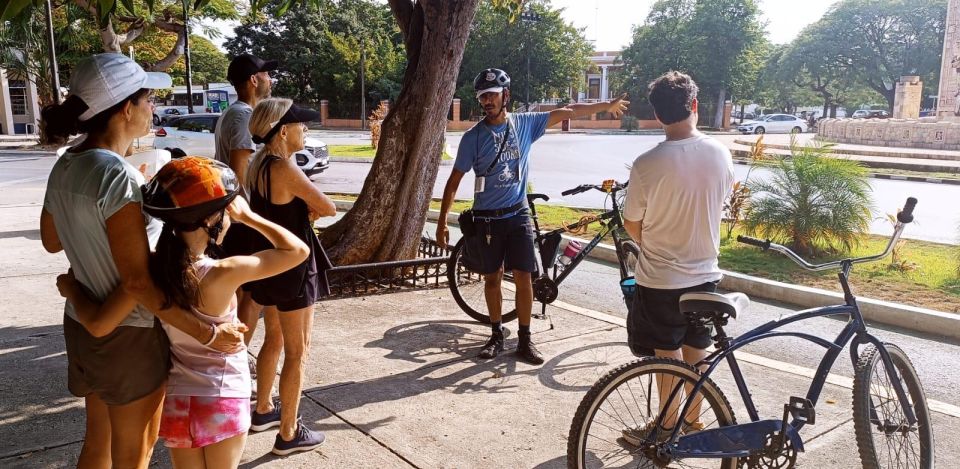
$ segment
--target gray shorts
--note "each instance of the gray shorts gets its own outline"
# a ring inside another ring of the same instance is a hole
[[[68,364],[68,388],[73,395],[83,398],[95,392],[107,405],[115,406],[127,404],[147,396],[165,384],[171,366],[169,341],[157,318],[153,327],[120,326],[106,336],[98,338],[91,335],[80,323],[64,315],[64,334]]]

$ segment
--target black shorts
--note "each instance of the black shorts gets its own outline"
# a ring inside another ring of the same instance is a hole
[[[538,270],[534,247],[535,234],[533,224],[526,211],[508,218],[492,220],[476,219],[476,235],[468,238],[466,242],[466,248],[470,253],[469,257],[475,261],[476,265],[468,266],[474,271],[481,274],[493,274],[502,268],[507,271],[537,272]]]
[[[251,228],[240,223],[231,223],[231,224],[225,235],[220,247],[223,252],[223,257],[242,256],[252,255],[257,251],[253,248],[255,236],[262,236]],[[250,291],[250,283],[246,283],[240,286],[245,291]]]
[[[709,282],[683,289],[658,289],[648,288],[637,285],[627,320],[628,342],[633,353],[639,356],[654,356],[654,349],[665,350],[678,350],[684,345],[704,350],[712,345],[712,328],[703,326],[693,326],[689,324],[684,314],[679,311],[679,300],[681,295],[690,292],[716,292],[718,282]]]

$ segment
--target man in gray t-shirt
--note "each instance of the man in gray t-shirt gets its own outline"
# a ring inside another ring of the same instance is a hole
[[[250,54],[242,54],[233,59],[228,67],[227,78],[236,89],[238,98],[222,115],[218,121],[215,131],[215,159],[229,165],[242,183],[246,180],[246,174],[252,155],[256,149],[249,127],[250,121],[254,108],[260,100],[270,97],[272,85],[269,72],[277,69],[277,62],[263,60]],[[253,254],[251,247],[253,238],[260,235],[242,224],[235,224],[226,234],[221,246],[226,256]],[[253,301],[249,289],[245,286],[238,291],[238,318],[249,328],[245,335],[245,342],[249,344],[255,330],[262,306]]]

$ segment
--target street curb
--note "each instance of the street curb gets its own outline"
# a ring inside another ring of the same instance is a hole
[[[834,153],[847,155],[895,158],[921,159],[945,161],[960,161],[960,154],[956,155],[940,154],[933,154],[917,152],[885,152],[853,149],[849,148],[835,148]],[[763,146],[768,149],[787,150],[792,150],[789,145],[763,143]],[[743,140],[734,139],[734,143],[742,146],[753,147],[756,143]],[[822,143],[827,144],[842,145],[842,143],[836,143],[817,139]]]
[[[374,159],[375,158],[359,157],[351,157],[335,156],[331,156],[327,158],[329,162],[347,163],[361,163],[372,164]],[[440,166],[449,166],[453,165],[454,161],[452,160],[441,160]]]
[[[851,158],[869,168],[875,168],[905,170],[910,171],[943,173],[954,168],[917,164],[872,162]],[[904,180],[914,182],[960,185],[960,179],[935,178],[931,177],[894,175],[877,173],[868,173],[868,177],[883,179]],[[751,154],[749,151],[731,148],[728,147],[734,159],[734,164],[750,165],[750,161],[743,161],[751,159]],[[841,157],[846,155],[836,153]]]
[[[867,298],[857,298],[857,302],[865,320],[898,327],[917,332],[960,340],[960,315],[954,314]],[[779,282],[724,270],[720,286],[724,290],[740,292],[752,297],[778,301],[806,308],[843,304],[845,299],[842,294],[825,290]],[[612,263],[618,263],[615,247],[601,242],[587,257]],[[334,202],[339,210],[350,210],[354,202],[338,200]],[[439,210],[429,210],[427,216],[428,221],[437,221],[439,217]],[[458,214],[449,212],[446,223],[456,225]],[[566,240],[578,240],[586,245],[589,240],[563,235]]]
[[[867,176],[871,178],[893,180],[900,180],[904,181],[953,185],[960,185],[960,179],[939,178],[916,176],[908,176],[880,173],[867,173]],[[736,158],[734,160],[734,164],[749,166],[751,163],[742,159]]]

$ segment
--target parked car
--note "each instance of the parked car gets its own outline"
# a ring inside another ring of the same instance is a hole
[[[808,125],[805,120],[793,115],[785,114],[770,114],[762,116],[756,121],[745,122],[737,127],[738,131],[745,134],[784,133],[798,133],[807,131]]]
[[[177,107],[156,107],[153,117],[153,126],[161,126],[171,119],[188,113],[187,109],[181,109]]]
[[[214,133],[220,114],[212,113],[199,113],[172,118],[156,130],[154,144],[154,148],[165,149],[176,155],[204,156],[212,159],[215,154],[215,138]],[[329,152],[326,144],[318,139],[307,137],[305,148],[294,155],[298,166],[309,176],[321,173],[329,167]]]
[[[883,110],[858,110],[853,113],[852,118],[857,119],[886,119],[891,117],[887,111]]]

